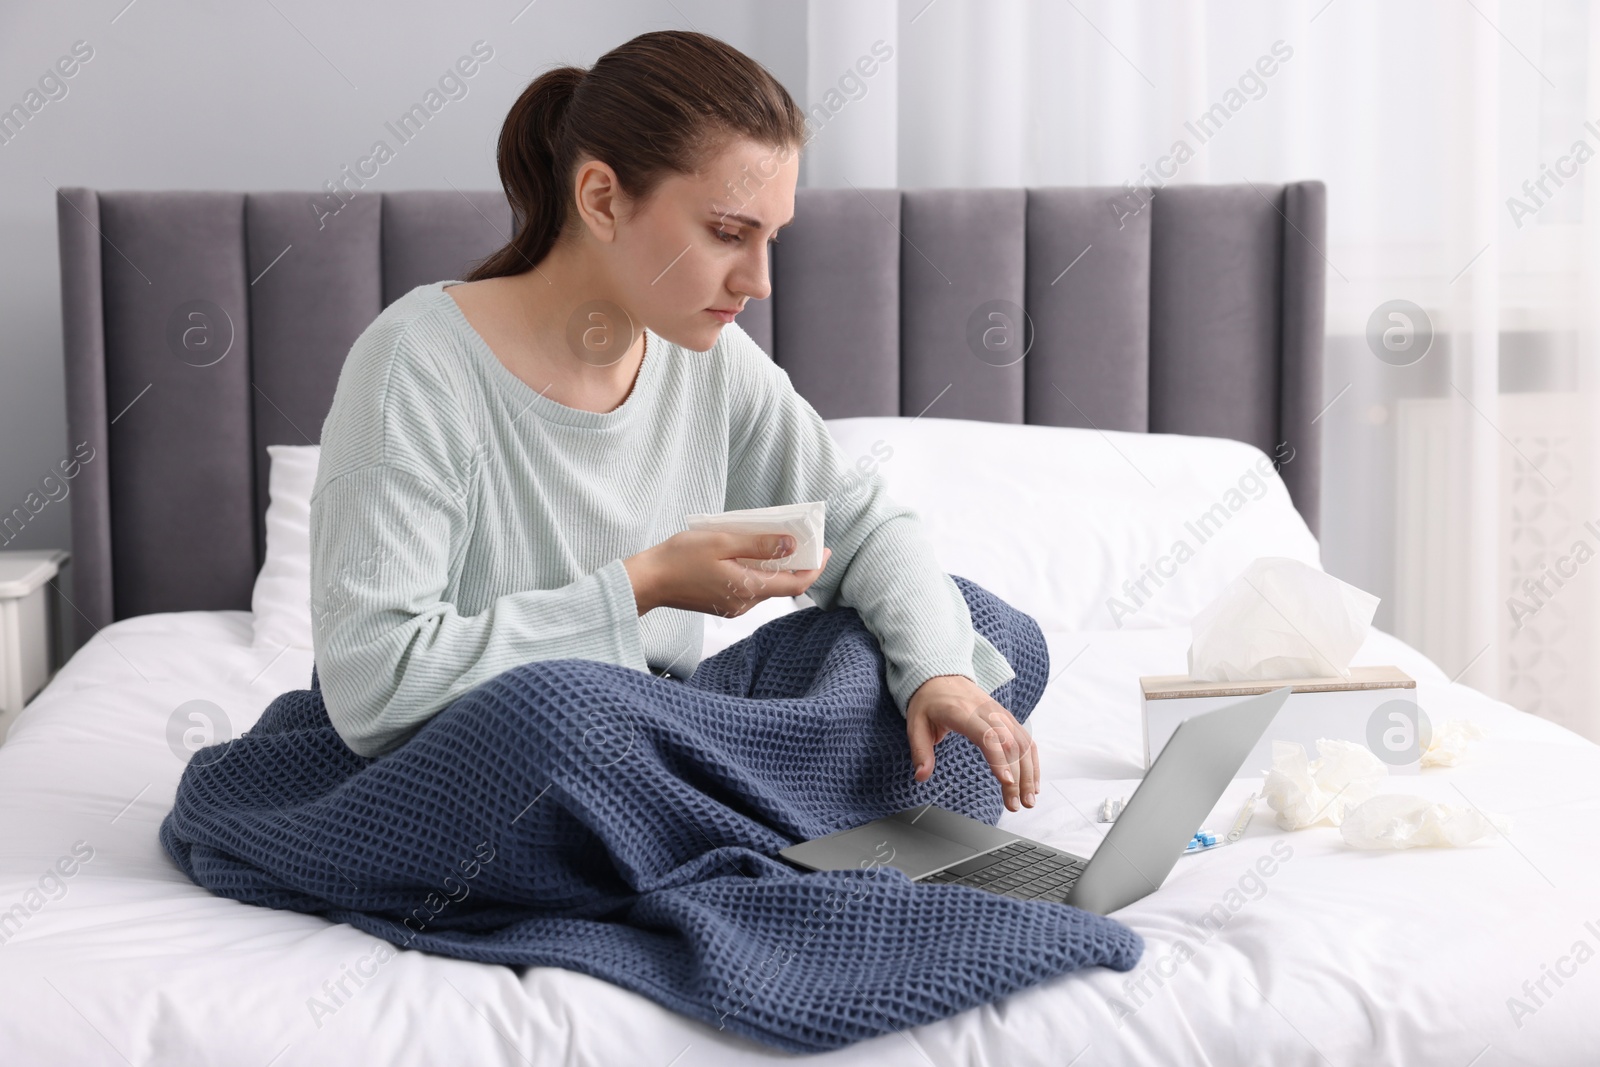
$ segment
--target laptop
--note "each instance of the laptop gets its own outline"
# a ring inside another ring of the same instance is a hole
[[[966,885],[1018,898],[1066,903],[1104,916],[1144,897],[1160,886],[1293,689],[1287,686],[1183,720],[1164,746],[1091,858],[1064,852],[932,804],[910,809],[860,826],[785,848],[778,855],[807,870],[853,870],[888,864],[917,882]]]

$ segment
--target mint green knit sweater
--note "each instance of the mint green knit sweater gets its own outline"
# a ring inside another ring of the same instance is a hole
[[[965,674],[990,693],[1014,674],[1004,657],[972,627],[965,600],[936,559],[915,511],[891,501],[879,476],[861,477],[783,371],[736,324],[727,326],[711,351],[694,353],[646,331],[646,352],[635,385],[622,405],[605,414],[574,409],[543,396],[502,365],[445,291],[448,281],[418,286],[385,310],[358,338],[346,359],[323,431],[320,465],[311,504],[313,642],[321,687],[333,725],[353,751],[369,757],[391,751],[455,697],[513,666],[536,659],[583,658],[688,677],[701,657],[704,615],[661,606],[640,617],[623,559],[684,530],[684,515],[824,499],[830,561],[807,593],[820,608],[855,607],[884,650],[888,687],[902,713],[915,688],[932,675]]]

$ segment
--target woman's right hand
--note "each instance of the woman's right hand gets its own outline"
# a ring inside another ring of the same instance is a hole
[[[773,534],[740,534],[703,530],[686,530],[625,560],[640,616],[656,607],[672,607],[731,618],[741,615],[768,597],[803,595],[825,567],[832,550],[825,547],[822,565],[814,569],[789,571],[760,569],[737,562],[741,558],[768,560],[784,557],[794,552],[793,536]]]

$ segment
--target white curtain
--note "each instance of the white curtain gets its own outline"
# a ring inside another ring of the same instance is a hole
[[[1600,290],[1600,14],[1583,0],[1305,0],[1211,3],[1152,0],[810,0],[807,103],[814,119],[802,177],[807,185],[873,187],[1103,185],[1324,180],[1329,194],[1324,450],[1322,553],[1329,571],[1384,598],[1376,622],[1422,649],[1459,680],[1600,740],[1600,703],[1593,697],[1600,584],[1600,466],[1594,460]]]

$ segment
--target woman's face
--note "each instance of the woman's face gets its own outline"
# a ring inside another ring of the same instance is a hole
[[[792,220],[799,165],[798,148],[765,146],[743,139],[733,141],[694,175],[671,174],[642,204],[622,207],[614,238],[605,252],[622,301],[629,312],[660,336],[695,352],[711,349],[728,320],[750,300],[766,298],[770,294],[769,244],[775,232]]]

